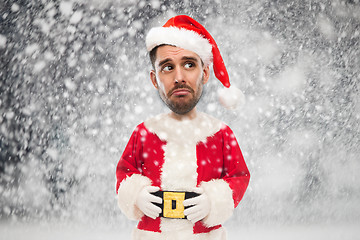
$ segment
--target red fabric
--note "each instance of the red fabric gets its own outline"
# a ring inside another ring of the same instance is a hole
[[[151,231],[156,232],[161,232],[160,225],[161,221],[160,217],[153,219],[144,215],[141,220],[142,221],[139,221],[137,228],[141,230]]]
[[[238,205],[243,196],[248,185],[250,175],[245,163],[240,149],[233,133],[229,127],[225,126],[212,136],[207,138],[207,141],[198,143],[196,147],[196,151],[198,167],[197,171],[198,175],[197,184],[215,179],[223,179],[228,183],[233,192],[234,208]],[[134,174],[141,174],[149,178],[152,182],[154,186],[161,186],[161,171],[164,160],[164,154],[163,147],[166,143],[158,138],[156,135],[148,131],[143,122],[136,128],[131,137],[117,166],[116,173],[117,178],[116,193],[122,180]],[[144,216],[138,224],[139,229],[157,232],[160,232],[160,217],[154,220],[148,217]],[[205,227],[201,222],[197,222],[194,227],[194,233],[205,233],[218,228],[222,226],[220,225],[209,228]]]
[[[116,192],[117,192],[121,181],[133,174],[141,174],[149,178],[152,182],[154,186],[160,187],[160,181],[161,167],[164,161],[164,153],[162,147],[166,143],[162,141],[155,135],[149,132],[144,125],[144,122],[136,128],[131,136],[129,141],[118,163],[116,171],[117,182],[116,187]]]
[[[198,143],[197,148],[198,174],[198,185],[200,185],[201,181],[209,181],[212,179],[221,179],[225,180],[233,191],[234,207],[238,205],[244,194],[249,182],[250,175],[239,146],[234,134],[228,126],[224,125],[225,126],[212,137],[208,137],[206,143]]]
[[[221,225],[219,225],[212,227],[209,228],[204,226],[204,224],[200,221],[199,221],[195,223],[193,229],[194,234],[207,233],[213,230],[217,229],[221,227]]]

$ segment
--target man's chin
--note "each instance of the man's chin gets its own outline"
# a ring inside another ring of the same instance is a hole
[[[174,112],[178,114],[183,115],[191,111],[196,105],[197,104],[171,104],[167,106]]]
[[[172,112],[173,112],[179,115],[184,115],[191,111],[193,108],[181,109],[174,108],[170,108]]]
[[[187,97],[189,96],[181,97],[171,97],[166,99],[163,95],[162,98],[163,102],[167,105],[170,110],[175,113],[180,115],[184,115],[191,111],[197,104],[200,98],[198,99],[193,98],[195,97],[189,98]]]

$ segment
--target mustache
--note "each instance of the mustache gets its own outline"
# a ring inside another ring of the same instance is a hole
[[[176,91],[178,89],[187,89],[191,92],[190,93],[194,94],[194,90],[189,86],[185,84],[182,84],[178,85],[171,89],[168,93],[168,97],[172,95],[174,91]]]

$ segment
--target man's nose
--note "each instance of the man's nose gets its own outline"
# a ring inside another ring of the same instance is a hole
[[[175,83],[185,83],[185,78],[183,70],[179,67],[177,67],[175,71]]]

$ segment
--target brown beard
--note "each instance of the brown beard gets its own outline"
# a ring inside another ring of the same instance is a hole
[[[195,91],[192,88],[185,84],[181,84],[171,89],[166,95],[166,98],[164,93],[159,90],[159,94],[164,103],[168,106],[170,110],[177,114],[182,115],[183,115],[191,111],[197,104],[201,97],[202,93],[203,86],[202,85],[203,79],[199,82],[197,95],[195,95]],[[172,94],[175,90],[180,88],[187,89],[189,90],[192,97],[187,103],[178,103],[174,101],[171,101],[170,98]]]

